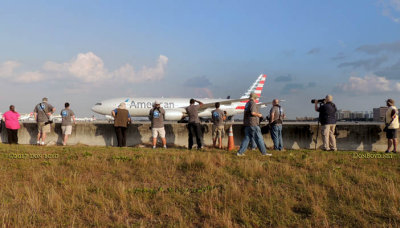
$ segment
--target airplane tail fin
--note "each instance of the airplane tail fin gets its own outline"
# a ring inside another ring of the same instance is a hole
[[[257,102],[259,99],[259,98],[261,95],[267,75],[265,74],[261,74],[257,79],[243,95],[241,98],[248,98],[252,92],[256,93],[258,96]]]

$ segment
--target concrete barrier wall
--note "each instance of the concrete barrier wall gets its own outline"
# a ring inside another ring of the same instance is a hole
[[[339,131],[339,135],[337,138],[337,145],[339,150],[385,151],[387,142],[383,130],[383,125],[375,124],[339,124],[337,127]],[[105,123],[78,123],[74,128],[68,142],[70,145],[79,144],[105,146],[116,146],[116,138],[113,125]],[[289,123],[283,125],[283,135],[284,147],[287,149],[314,149],[317,129],[317,124],[293,124]],[[149,123],[134,123],[129,126],[127,134],[128,135],[127,146],[150,145],[151,141],[151,132]],[[188,140],[186,124],[173,123],[165,125],[167,137],[167,145],[172,146],[187,147]],[[36,144],[37,128],[35,123],[23,123],[18,133],[20,144]],[[46,140],[50,145],[61,144],[62,140],[60,123],[52,124],[52,129]],[[243,125],[234,123],[233,127],[235,143],[238,147],[243,137]],[[204,140],[206,146],[212,145],[211,132],[211,124],[203,124]],[[264,138],[267,146],[272,148],[273,144],[269,133]],[[1,134],[2,143],[7,143],[7,135],[5,129]],[[320,148],[322,144],[321,134],[319,133],[317,148]],[[227,136],[223,139],[225,147],[227,143]],[[228,130],[229,125],[225,125],[225,129]]]

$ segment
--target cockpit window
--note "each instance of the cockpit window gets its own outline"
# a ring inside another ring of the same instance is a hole
[[[102,103],[97,103],[94,105],[98,106],[96,105],[100,105],[101,107]]]

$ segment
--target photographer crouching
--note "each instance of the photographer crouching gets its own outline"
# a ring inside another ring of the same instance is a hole
[[[321,124],[322,128],[321,130],[323,138],[323,149],[327,151],[337,151],[335,134],[336,122],[336,114],[337,110],[336,105],[332,102],[333,98],[331,95],[327,95],[325,99],[319,100],[316,99],[312,100],[315,105],[315,111],[319,112],[319,120]],[[318,108],[318,104],[320,104],[319,106]]]

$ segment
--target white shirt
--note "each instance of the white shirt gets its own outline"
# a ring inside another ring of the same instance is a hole
[[[390,106],[387,111],[386,114],[385,122],[386,124],[390,124],[388,128],[389,129],[398,129],[399,127],[399,122],[398,109],[394,106]],[[396,112],[394,120],[392,122],[392,114],[391,116],[392,110],[395,110]]]

